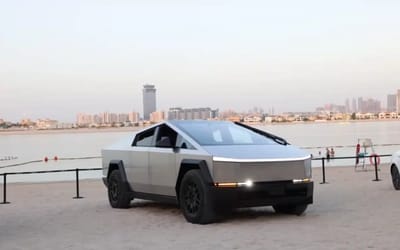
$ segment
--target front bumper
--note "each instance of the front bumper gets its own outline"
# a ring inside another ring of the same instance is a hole
[[[242,187],[222,188],[213,186],[211,189],[212,196],[217,206],[242,207],[267,206],[274,205],[306,204],[313,204],[313,182],[301,183],[294,184],[293,181],[277,181],[275,182],[256,182],[250,187],[240,186]]]

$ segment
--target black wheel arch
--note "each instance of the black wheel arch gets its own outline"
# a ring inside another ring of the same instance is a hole
[[[213,185],[213,180],[209,171],[209,169],[206,161],[204,160],[185,159],[181,162],[177,180],[176,182],[175,189],[177,196],[176,196],[179,202],[179,192],[181,183],[184,176],[189,170],[195,169],[199,169],[202,177],[204,181],[207,185]]]
[[[391,165],[391,170],[390,168],[391,171],[391,175],[396,167],[397,169],[397,167],[394,163]]]
[[[128,190],[132,191],[132,190],[128,182],[125,170],[124,165],[122,160],[111,160],[109,164],[109,166],[107,174],[107,182],[111,173],[115,170],[119,170],[121,177],[123,183],[129,188]]]

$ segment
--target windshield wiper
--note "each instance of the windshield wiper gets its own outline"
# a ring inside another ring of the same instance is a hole
[[[241,126],[250,130],[258,134],[262,135],[271,139],[277,143],[283,145],[290,145],[286,140],[281,137],[275,135],[261,130],[255,128],[239,122],[233,122],[237,125]]]

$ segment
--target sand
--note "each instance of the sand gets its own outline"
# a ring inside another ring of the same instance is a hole
[[[208,225],[194,225],[186,222],[178,208],[174,206],[139,200],[134,201],[131,208],[125,210],[113,209],[109,206],[106,195],[106,190],[101,181],[81,181],[81,192],[83,199],[71,199],[75,194],[75,184],[71,182],[40,184],[9,184],[7,200],[12,204],[0,205],[0,249],[130,249],[241,249],[399,249],[400,241],[400,191],[395,191],[392,186],[388,166],[384,165],[379,173],[382,182],[371,181],[375,178],[374,172],[355,172],[352,167],[331,168],[327,169],[327,180],[329,184],[318,184],[322,179],[320,169],[314,169],[315,193],[314,202],[303,216],[285,215],[275,214],[271,207],[266,207],[238,210],[221,222]]]

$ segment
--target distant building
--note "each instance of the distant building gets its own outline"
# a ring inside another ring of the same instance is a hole
[[[93,124],[93,119],[92,115],[84,114],[85,113],[80,113],[77,115],[77,119],[76,124],[79,126],[86,126],[91,124],[92,122]]]
[[[165,112],[163,111],[155,111],[150,114],[150,122],[155,123],[161,122],[161,121],[165,120]]]
[[[171,120],[207,120],[214,119],[218,118],[218,109],[214,110],[210,108],[199,108],[183,109],[178,107],[176,108],[170,108],[168,112],[168,119]]]
[[[364,99],[361,97],[359,98],[358,99],[358,113],[380,113],[382,110],[381,106],[381,102],[378,100],[377,100],[370,98],[366,100],[362,100]]]
[[[357,112],[360,113],[365,113],[364,102],[362,97],[359,97],[357,103]]]
[[[107,123],[113,124],[118,123],[118,115],[115,113],[110,113],[109,116],[109,122]]]
[[[399,115],[400,111],[400,88],[397,92],[397,99],[396,97],[397,107],[396,111]]]
[[[20,125],[26,127],[30,127],[35,125],[35,122],[34,122],[29,119],[23,119],[20,121]]]
[[[121,123],[129,122],[129,115],[125,113],[121,113],[119,114],[118,115],[118,122]]]
[[[146,120],[150,120],[150,115],[151,113],[156,111],[156,92],[155,85],[151,85],[147,84],[143,86],[143,119]]]
[[[134,123],[138,123],[140,119],[139,118],[139,113],[135,112],[131,112],[128,114],[129,118],[128,118],[130,122]]]
[[[350,101],[347,97],[345,104],[345,109],[346,113],[350,113],[351,112],[350,105]]]
[[[236,115],[238,116],[230,116],[223,119],[234,122],[241,122],[241,118],[242,120],[241,116],[240,116]]]
[[[98,114],[94,115],[93,116],[92,123],[97,124],[99,125],[104,123],[101,115],[96,115]]]
[[[398,114],[395,112],[383,112],[379,113],[379,114],[378,118],[382,120],[383,119],[398,119]]]
[[[341,113],[345,113],[346,111],[346,106],[344,105],[329,104],[325,104],[325,105],[322,110],[323,111],[328,112]],[[320,107],[318,110],[317,108],[317,111],[321,111]]]
[[[350,110],[354,113],[358,112],[357,111],[357,102],[355,98],[353,98],[352,101],[352,110]]]
[[[248,116],[244,117],[243,121],[246,123],[260,123],[262,121],[262,117],[258,116]]]
[[[40,129],[54,129],[58,128],[58,122],[57,120],[43,119],[39,119],[36,123],[37,128]]]
[[[397,104],[397,98],[396,94],[389,94],[387,97],[387,112],[396,112]]]
[[[381,102],[378,100],[374,100],[376,99],[369,98],[366,102],[366,111],[370,113],[374,113],[376,114],[381,112],[382,110],[381,106]]]
[[[105,126],[115,124],[113,125],[129,123],[130,122],[135,123],[139,122],[139,114],[135,112],[129,113],[122,113],[116,114],[118,113],[103,112],[103,113],[91,115],[80,113],[77,116],[76,124],[81,127],[92,127]]]

